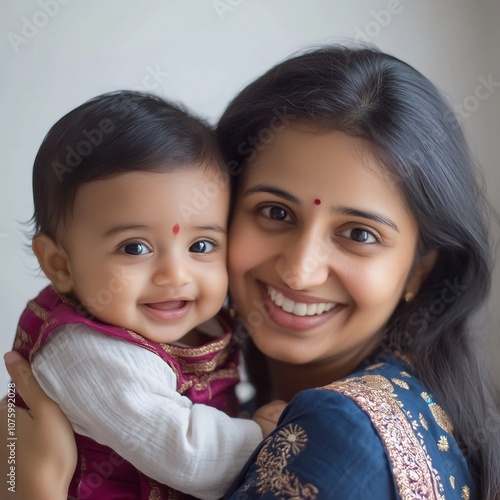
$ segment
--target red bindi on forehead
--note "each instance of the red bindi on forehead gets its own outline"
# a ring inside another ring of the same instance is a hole
[[[172,231],[174,235],[174,237],[178,234],[180,230],[180,226],[176,223],[173,227]]]
[[[315,199],[314,202],[315,205],[319,205],[321,204],[321,200],[319,199]]]

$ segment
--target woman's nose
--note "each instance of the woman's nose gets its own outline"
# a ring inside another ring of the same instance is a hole
[[[302,238],[298,239],[291,245],[283,249],[281,254],[276,262],[276,270],[286,285],[295,290],[301,290],[320,285],[326,281],[330,273],[329,261],[330,253],[322,240],[316,237],[312,238],[305,235]]]

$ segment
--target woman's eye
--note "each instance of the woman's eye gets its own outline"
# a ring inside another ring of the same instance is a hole
[[[356,242],[360,243],[369,244],[373,244],[378,243],[379,239],[371,232],[365,229],[361,228],[355,228],[344,231],[343,234],[344,236]]]
[[[144,255],[150,253],[150,250],[145,244],[141,243],[136,243],[132,242],[134,243],[128,243],[122,246],[121,249],[122,252],[128,255]]]
[[[286,209],[278,206],[266,206],[261,209],[261,214],[268,218],[273,220],[280,221],[291,222],[292,220]]]
[[[216,247],[216,243],[206,240],[201,240],[194,243],[194,244],[189,247],[189,251],[193,253],[209,253],[213,251]]]

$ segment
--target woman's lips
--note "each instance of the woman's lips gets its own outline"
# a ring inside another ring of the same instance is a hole
[[[336,302],[315,302],[316,299],[309,297],[304,297],[304,302],[291,299],[290,294],[297,300],[298,294],[292,293],[285,295],[275,288],[260,282],[261,294],[263,301],[262,308],[259,308],[263,314],[267,314],[271,320],[279,326],[289,329],[299,331],[305,331],[313,329],[323,324],[328,321],[344,307]]]
[[[189,311],[193,302],[186,300],[173,300],[169,301],[142,304],[142,307],[147,314],[163,321],[174,321],[183,318]]]

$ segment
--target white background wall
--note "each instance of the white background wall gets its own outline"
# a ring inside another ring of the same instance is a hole
[[[18,318],[25,304],[45,283],[30,252],[23,224],[32,216],[31,171],[34,158],[42,139],[52,124],[64,114],[87,99],[103,92],[126,88],[145,89],[174,100],[179,100],[214,123],[230,99],[242,87],[272,65],[303,47],[355,38],[369,40],[380,48],[412,64],[443,89],[453,104],[462,106],[462,122],[473,150],[483,167],[489,195],[496,210],[500,213],[500,56],[500,2],[496,0],[327,0],[154,0],[139,2],[135,0],[5,0],[0,3],[0,280],[0,354],[10,349]],[[486,322],[496,378],[500,381],[500,272],[497,265],[494,290]],[[474,97],[481,78],[493,80],[487,97],[480,101]],[[0,362],[0,394],[6,393],[7,373]]]

